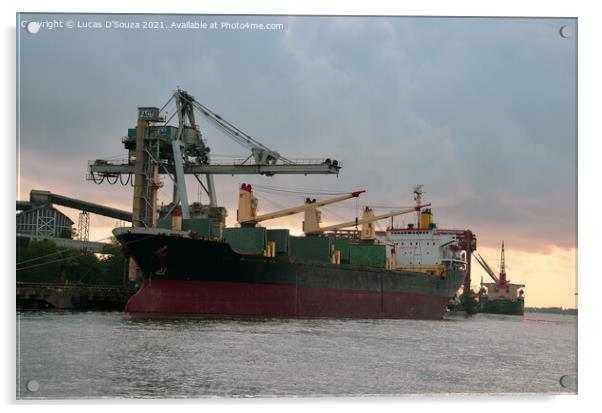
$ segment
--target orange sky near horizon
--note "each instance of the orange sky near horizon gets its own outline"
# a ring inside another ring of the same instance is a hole
[[[525,284],[526,307],[543,307],[558,306],[566,308],[577,308],[577,248],[572,246],[561,246],[552,244],[534,234],[526,235],[512,232],[503,233],[499,228],[474,228],[469,223],[466,227],[473,230],[477,237],[477,252],[497,271],[499,271],[501,243],[504,239],[506,250],[507,275],[512,282]],[[90,240],[107,242],[114,226],[128,224],[114,219],[91,214],[90,223]],[[263,224],[268,228],[287,228],[295,235],[301,235],[302,214],[272,220]],[[489,282],[490,278],[474,259],[472,265],[472,287],[477,290],[482,276],[484,282]],[[30,189],[43,187],[41,183],[20,180],[20,199],[28,199]],[[234,199],[229,199],[222,203],[229,209],[225,224],[235,226],[236,211],[230,204]],[[437,207],[433,206],[434,220],[440,228],[464,228],[461,224],[439,221],[437,214]],[[101,204],[119,209],[128,210],[132,207],[122,201],[116,201],[106,198]],[[79,211],[58,206],[56,207],[72,219],[77,227]],[[84,194],[79,195],[71,193],[70,188],[60,189],[51,187],[46,189],[61,195],[86,198]],[[322,225],[334,224],[341,221],[329,214],[325,208]],[[259,209],[266,212],[274,208],[260,203]],[[377,229],[384,229],[389,222],[381,221],[377,224]],[[90,183],[89,190],[94,192],[98,187]],[[566,234],[572,236],[576,234]]]
[[[477,251],[495,271],[499,271],[501,243],[504,239],[506,250],[507,275],[512,282],[525,284],[526,307],[543,307],[558,306],[566,308],[577,308],[577,246],[565,246],[555,245],[533,234],[528,236],[510,231],[504,232],[500,227],[476,228],[469,223],[466,227],[473,230],[477,238]],[[91,214],[90,223],[90,240],[107,242],[114,227],[118,225],[130,225],[114,219]],[[302,235],[301,226],[303,218],[300,214],[272,220],[263,224],[268,228],[287,228],[295,235]],[[489,277],[474,259],[472,265],[472,287],[477,290],[482,276],[484,282],[490,282]],[[236,226],[236,209],[230,204],[236,200],[232,197],[221,202],[228,210],[226,221],[227,226]],[[40,183],[20,180],[20,199],[28,199],[30,189],[45,187]],[[117,201],[107,197],[101,204],[119,209],[130,210],[131,206],[123,201],[123,192]],[[433,205],[434,220],[440,228],[464,229],[462,224],[449,222],[441,222],[438,218],[437,208]],[[45,189],[63,195],[86,199],[86,194],[73,194],[70,187],[62,189],[50,187]],[[59,210],[71,218],[77,228],[79,211],[57,206]],[[327,207],[323,211],[323,225],[334,224],[342,221],[330,214]],[[273,210],[273,206],[260,202],[259,210],[265,212]],[[376,229],[383,229],[388,225],[388,221],[379,221]],[[88,191],[95,191],[100,187],[90,183]],[[577,234],[566,234],[570,239]],[[411,220],[407,214],[405,220]]]

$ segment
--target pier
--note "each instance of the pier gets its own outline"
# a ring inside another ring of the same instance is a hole
[[[98,310],[123,311],[127,300],[136,292],[135,288],[114,286],[76,285],[32,283],[21,283],[16,284],[16,305],[18,310],[30,310],[43,309],[50,310],[54,309],[59,310]]]

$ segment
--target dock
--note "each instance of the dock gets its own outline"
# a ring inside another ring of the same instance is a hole
[[[16,306],[18,310],[77,310],[84,311],[89,310],[122,311],[128,299],[136,292],[135,288],[128,287],[112,286],[48,284],[38,283],[21,283],[16,284]]]

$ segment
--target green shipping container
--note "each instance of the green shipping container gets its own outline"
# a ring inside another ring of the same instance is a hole
[[[251,254],[258,255],[262,254],[266,247],[267,243],[266,229],[262,227],[256,227],[252,228],[223,228],[223,237],[230,245],[235,252],[242,254]]]
[[[351,241],[346,239],[335,239],[331,241],[332,243],[335,247],[335,249],[340,251],[340,256],[341,262],[343,262],[348,263],[350,258],[350,247]]]
[[[350,263],[353,265],[357,265],[384,268],[386,261],[386,245],[350,245]]]
[[[307,237],[299,237],[289,236],[289,254],[291,258],[310,261],[331,262],[330,252],[331,250],[331,240],[326,237],[317,237],[313,236]]]
[[[156,228],[167,229],[171,229],[171,221],[172,223],[171,217],[166,217],[168,218],[159,218],[156,225],[158,227]]]
[[[192,219],[182,219],[182,230],[188,231],[192,231],[196,232],[198,236],[203,237],[210,237],[212,234],[212,224],[210,219],[190,218]]]
[[[215,223],[212,219],[211,228],[211,236],[214,238],[222,238],[223,234],[223,228],[221,224],[219,223]]]
[[[281,253],[288,254],[288,249],[290,233],[289,229],[267,229],[267,238],[268,242],[274,241],[276,246],[276,254]]]

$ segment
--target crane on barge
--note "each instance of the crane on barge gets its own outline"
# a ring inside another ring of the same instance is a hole
[[[525,302],[524,284],[511,283],[507,278],[506,274],[505,253],[505,249],[504,242],[502,241],[500,265],[500,270],[497,276],[494,271],[480,255],[475,256],[475,258],[494,282],[492,283],[484,283],[481,277],[480,289],[478,295],[479,299],[478,312],[514,315],[524,315],[524,300]]]

